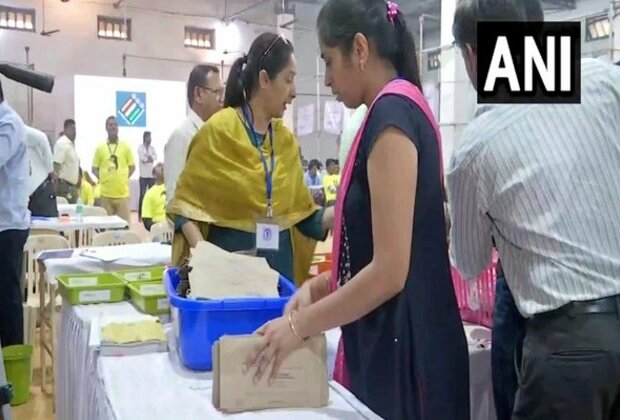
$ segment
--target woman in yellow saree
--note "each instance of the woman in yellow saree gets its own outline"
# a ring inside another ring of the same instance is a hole
[[[238,59],[231,68],[226,89],[224,109],[211,117],[193,139],[189,148],[185,167],[178,182],[175,195],[167,208],[176,224],[173,245],[173,263],[178,265],[198,241],[205,240],[231,252],[256,249],[258,255],[266,258],[270,266],[288,278],[300,284],[307,278],[316,240],[324,240],[333,220],[333,212],[316,207],[303,179],[303,171],[297,141],[280,119],[295,96],[294,80],[296,68],[292,44],[279,35],[266,32],[255,39],[248,55]]]

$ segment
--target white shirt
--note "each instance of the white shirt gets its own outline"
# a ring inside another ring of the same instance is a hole
[[[27,191],[29,168],[28,153],[25,136],[25,125],[19,116],[4,100],[0,105],[0,232],[8,230],[24,230],[30,227],[30,213],[28,209],[29,195]]]
[[[58,164],[60,167],[58,174],[59,178],[66,181],[71,184],[77,185],[79,178],[80,162],[73,142],[64,135],[54,144],[54,163]]]
[[[486,106],[464,132],[452,160],[447,179],[452,220],[451,239],[452,262],[465,278],[473,278],[490,263],[493,237],[496,242],[508,283],[521,313],[528,316],[556,309],[570,302],[602,298],[620,293],[620,69],[598,60],[584,59],[581,63],[581,105],[502,105]]]
[[[143,144],[138,147],[139,167],[139,174],[140,178],[156,178],[153,174],[153,170],[157,157],[156,152],[152,144],[147,147]],[[148,157],[152,157],[152,161],[148,161]]]
[[[184,167],[190,142],[199,130],[205,124],[202,120],[191,108],[186,118],[182,123],[171,135],[164,148],[164,173],[167,195],[167,203],[169,203],[174,196],[177,182]]]
[[[46,134],[32,127],[25,126],[26,140],[30,162],[30,173],[27,190],[29,196],[38,188],[54,169],[53,166],[53,157],[50,145]]]
[[[344,168],[350,149],[363,122],[368,109],[366,105],[362,105],[357,108],[344,126],[340,139],[339,154],[339,163],[341,168]]]

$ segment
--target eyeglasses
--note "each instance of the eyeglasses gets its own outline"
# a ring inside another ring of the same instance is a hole
[[[213,89],[206,86],[201,85],[197,85],[197,86],[210,92],[214,94],[220,98],[224,96],[224,88],[217,89]]]

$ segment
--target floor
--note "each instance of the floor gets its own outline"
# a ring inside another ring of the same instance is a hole
[[[12,420],[53,420],[54,416],[52,408],[52,400],[51,396],[43,393],[40,388],[41,378],[41,373],[39,351],[40,347],[37,340],[35,344],[32,360],[34,366],[32,383],[31,384],[31,397],[28,403],[17,407],[12,407]],[[53,377],[51,369],[48,368],[48,379]],[[38,328],[35,337],[39,335]]]
[[[32,363],[34,364],[33,369],[33,378],[31,386],[31,397],[28,403],[17,407],[12,407],[12,420],[54,420],[54,416],[52,406],[52,397],[42,392],[40,387],[41,379],[41,373],[39,351],[39,346],[37,341],[33,354]],[[132,216],[131,230],[139,234],[145,241],[148,240],[148,233],[142,224],[138,222],[137,213],[133,213]],[[324,242],[317,245],[317,252],[329,252],[331,249],[331,237]],[[48,378],[53,378],[51,370],[48,373]],[[35,337],[39,337],[38,328]]]

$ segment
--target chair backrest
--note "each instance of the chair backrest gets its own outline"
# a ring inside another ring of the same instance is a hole
[[[65,205],[69,204],[68,200],[66,198],[59,196],[57,196],[56,201],[57,201],[57,205]]]
[[[77,247],[86,247],[91,246],[93,237],[96,233],[94,229],[83,229],[78,232],[78,242]],[[100,217],[108,215],[106,210],[102,207],[90,206],[84,206],[84,216],[95,216]]]
[[[167,242],[172,242],[173,234],[173,229],[168,223],[164,222],[160,222],[151,226],[150,235],[152,241]]]
[[[139,235],[134,232],[130,231],[109,231],[96,234],[93,238],[92,242],[92,246],[111,246],[131,244],[138,244],[143,242]]]
[[[108,214],[104,207],[89,206],[85,206],[84,209],[84,216],[96,216],[100,217],[109,215]]]
[[[71,248],[68,240],[62,236],[58,235],[30,235],[27,240],[24,246],[23,271],[23,286],[26,290],[26,302],[30,295],[35,293],[39,277],[39,266],[36,260],[36,256],[42,251],[48,250],[65,249]]]

